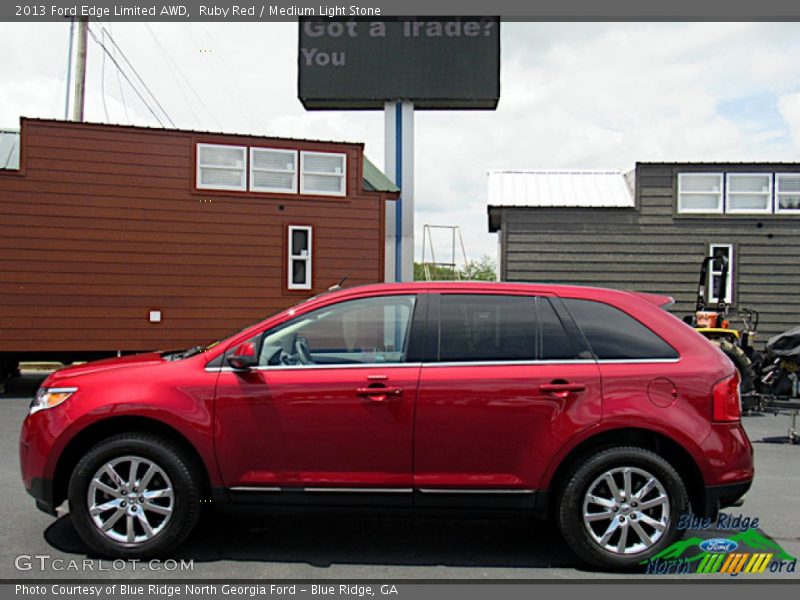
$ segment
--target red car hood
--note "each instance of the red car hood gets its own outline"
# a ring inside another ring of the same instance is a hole
[[[79,365],[71,366],[60,369],[51,374],[43,384],[50,384],[53,380],[57,380],[79,376],[114,369],[126,368],[157,364],[161,364],[163,360],[160,354],[155,352],[151,353],[137,354],[116,358],[112,358],[99,360]]]

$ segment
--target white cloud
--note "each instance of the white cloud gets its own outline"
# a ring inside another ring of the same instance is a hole
[[[780,112],[788,127],[796,148],[800,151],[800,92],[785,95],[779,98],[778,105]]]

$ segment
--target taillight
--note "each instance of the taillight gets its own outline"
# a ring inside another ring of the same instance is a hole
[[[730,376],[715,384],[712,390],[712,420],[716,422],[735,422],[740,420],[741,414],[741,409],[739,387],[740,380],[738,370]]]

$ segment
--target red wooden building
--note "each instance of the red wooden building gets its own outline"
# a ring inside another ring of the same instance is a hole
[[[347,279],[347,285],[383,281],[384,201],[397,198],[397,188],[364,157],[363,144],[314,141],[31,119],[22,119],[19,140],[19,163],[0,170],[0,351],[6,363],[18,357],[55,357],[70,353],[107,353],[183,347],[216,339]]]

